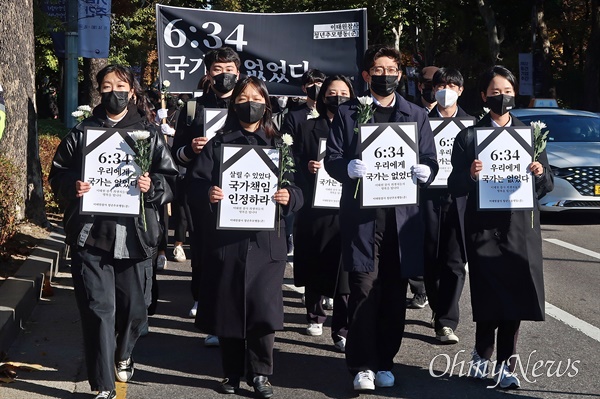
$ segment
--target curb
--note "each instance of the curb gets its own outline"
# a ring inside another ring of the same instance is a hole
[[[36,247],[19,268],[14,276],[8,278],[0,288],[0,353],[6,353],[22,329],[41,297],[43,288],[56,277],[65,249],[65,235],[62,227],[56,226],[54,231],[40,244]]]

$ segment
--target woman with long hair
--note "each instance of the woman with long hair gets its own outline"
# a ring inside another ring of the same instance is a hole
[[[217,204],[225,197],[219,185],[221,145],[230,144],[279,147],[282,141],[273,126],[271,106],[267,90],[263,81],[255,77],[247,77],[237,82],[230,101],[226,121],[221,131],[207,143],[203,150],[188,169],[190,206],[196,218],[204,218],[206,231],[203,247],[203,267],[201,276],[196,324],[204,333],[219,336],[224,378],[219,389],[224,394],[233,394],[239,389],[240,379],[244,376],[259,398],[269,398],[274,394],[268,378],[273,373],[273,351],[275,331],[283,329],[283,298],[281,289],[287,256],[285,236],[277,231],[251,230],[216,230]],[[302,192],[293,184],[293,175],[287,172],[283,178],[291,183],[284,184],[274,195],[273,199],[281,208],[279,230],[285,231],[284,216],[299,209],[303,202]]]
[[[319,146],[321,139],[327,139],[333,118],[339,105],[355,97],[354,91],[349,79],[341,74],[327,77],[322,85],[316,100],[316,108],[319,114],[318,118],[308,120],[301,124],[299,131],[295,136],[294,151],[296,162],[296,180],[301,189],[306,200],[296,219],[295,234],[294,277],[295,286],[305,286],[305,302],[308,325],[306,329],[307,335],[318,336],[322,334],[322,328],[327,316],[323,304],[323,298],[333,298],[333,313],[331,331],[331,337],[336,348],[344,352],[348,325],[348,301],[349,289],[347,272],[342,271],[341,258],[341,248],[339,222],[339,208],[313,208],[313,199],[315,188],[315,175],[324,165],[317,160],[320,151]]]
[[[173,185],[177,170],[162,136],[148,117],[149,103],[130,69],[116,65],[108,65],[97,74],[98,89],[101,95],[101,104],[94,108],[92,115],[74,127],[61,142],[54,157],[49,179],[52,189],[59,199],[65,202],[64,224],[66,240],[72,251],[72,273],[76,299],[81,317],[89,382],[93,391],[99,391],[95,399],[111,399],[116,397],[115,378],[122,382],[130,381],[134,371],[132,352],[137,339],[147,323],[147,308],[150,303],[152,261],[162,233],[158,208],[171,201]],[[143,195],[143,216],[84,215],[79,212],[81,198],[91,190],[91,184],[81,180],[85,147],[84,134],[85,127],[100,128],[120,128],[130,130],[143,130],[149,132],[151,164],[150,170],[137,178],[137,184]]]

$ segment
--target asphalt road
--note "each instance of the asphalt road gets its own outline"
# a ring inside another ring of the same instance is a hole
[[[585,213],[553,215],[542,219],[543,227],[547,313],[551,313],[545,322],[524,322],[521,326],[518,349],[522,361],[521,390],[508,392],[487,388],[493,381],[476,381],[459,375],[461,362],[468,362],[474,343],[474,324],[471,318],[468,282],[461,300],[462,319],[457,331],[461,343],[449,346],[438,345],[430,325],[431,309],[408,310],[406,331],[402,346],[395,360],[396,386],[378,389],[371,394],[359,394],[352,390],[352,377],[346,371],[343,354],[336,351],[329,336],[328,320],[322,337],[307,337],[303,332],[306,326],[300,293],[293,288],[289,265],[283,287],[285,310],[285,330],[276,335],[275,373],[270,380],[275,388],[275,399],[382,397],[419,399],[436,398],[600,398],[600,276],[600,215]],[[150,334],[139,341],[133,353],[137,368],[133,380],[127,384],[118,384],[118,399],[143,399],[225,398],[216,391],[221,375],[219,349],[203,347],[203,335],[196,330],[187,315],[192,304],[189,290],[190,270],[189,261],[184,263],[169,262],[168,268],[159,275],[161,298],[156,315],[150,318]],[[42,371],[20,372],[15,383],[0,385],[0,399],[92,398],[84,368],[79,318],[73,296],[70,276],[67,268],[54,285],[55,295],[39,304],[9,353],[10,360],[43,365]],[[251,389],[243,384],[238,396],[253,397]]]

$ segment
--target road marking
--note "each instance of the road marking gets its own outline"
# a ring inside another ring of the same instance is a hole
[[[588,323],[553,305],[545,301],[546,314],[581,332],[595,340],[600,342],[600,329]]]
[[[546,241],[554,244],[586,255],[595,258],[600,259],[600,253],[589,250],[569,243],[563,241],[558,239],[543,239]]]
[[[116,392],[117,394],[115,399],[126,399],[127,397],[127,383],[120,382],[116,381]]]

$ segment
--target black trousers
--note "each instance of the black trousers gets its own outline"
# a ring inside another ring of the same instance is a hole
[[[476,322],[476,339],[475,348],[477,352],[482,358],[491,359],[494,348],[495,340],[497,340],[497,364],[508,361],[510,357],[516,353],[516,346],[520,324],[520,320],[510,320],[506,321],[480,321]],[[510,370],[514,372],[515,363],[513,360],[509,365]],[[496,333],[497,328],[497,337],[495,337]]]
[[[250,384],[254,376],[259,375],[273,375],[273,351],[275,334],[274,331],[248,331],[246,339],[219,337],[223,371],[226,378],[240,378],[245,375]]]
[[[335,294],[333,300],[334,304],[332,317],[331,330],[331,336],[334,342],[339,341],[341,337],[346,338],[348,329],[348,303],[349,295],[345,294]],[[323,307],[323,300],[327,298],[317,293],[306,290],[305,293],[305,305],[307,312],[307,321],[310,323],[325,323],[327,316],[325,309]]]
[[[459,309],[459,302],[464,285],[466,272],[464,255],[461,249],[462,241],[457,209],[454,203],[450,204],[442,196],[436,199],[423,201],[421,205],[425,226],[424,265],[425,272],[424,276],[425,286],[430,306],[435,314],[435,329],[439,330],[443,327],[457,328],[460,314]]]
[[[377,209],[377,216],[375,240],[375,270],[371,272],[349,272],[350,289],[349,306],[350,323],[345,350],[347,367],[352,375],[362,370],[389,371],[393,369],[393,360],[400,347],[405,327],[407,278],[401,278],[401,267],[399,258],[398,237],[395,218],[395,210],[391,209]]]
[[[72,275],[76,300],[80,314],[83,333],[88,379],[93,391],[111,390],[115,388],[115,363],[129,358],[139,337],[140,329],[147,321],[147,308],[150,303],[152,276],[152,259],[139,260],[133,259],[114,259],[111,253],[91,247],[75,248],[72,254]]]
[[[186,239],[186,235],[188,224],[186,212],[184,207],[177,198],[171,203],[172,213],[172,217],[174,233],[174,241],[179,242],[185,243]]]

